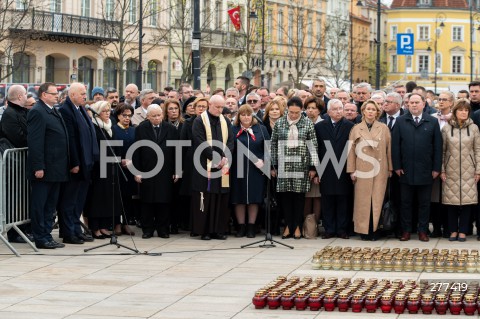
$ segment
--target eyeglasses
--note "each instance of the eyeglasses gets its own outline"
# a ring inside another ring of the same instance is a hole
[[[43,92],[46,94],[55,95],[59,95],[59,93],[57,92]]]
[[[257,100],[248,100],[247,103],[250,104],[255,104],[259,101]]]
[[[437,100],[440,102],[446,102],[450,100],[447,98],[438,98]]]
[[[124,118],[128,118],[126,117],[130,118],[134,116],[131,114],[122,114],[120,115]]]
[[[207,106],[203,105],[197,105],[194,107],[199,108],[207,108]]]

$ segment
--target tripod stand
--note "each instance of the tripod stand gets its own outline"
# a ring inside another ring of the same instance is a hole
[[[104,130],[101,127],[96,117],[100,116],[91,109],[90,110],[95,113],[93,117],[98,127],[102,133],[103,137],[106,142],[108,150],[112,153],[115,159],[115,165],[111,164],[112,184],[112,225],[115,226],[115,193],[116,191],[120,193],[120,189],[116,189],[116,184],[115,180],[119,179],[118,174],[115,174],[115,169],[119,170],[123,176],[126,182],[128,180],[120,165],[118,158],[113,149],[111,145],[109,140],[105,134]],[[110,245],[114,245],[118,248],[122,247],[129,250],[139,254],[138,250],[119,243],[116,235],[114,230],[113,230],[110,238],[110,242],[86,249],[83,250],[86,252],[93,250]]]
[[[285,244],[273,239],[271,233],[271,200],[270,196],[271,196],[270,190],[272,181],[270,178],[267,183],[267,191],[266,189],[267,195],[266,199],[265,224],[265,239],[257,241],[246,245],[242,245],[241,248],[245,248],[264,242],[258,247],[265,248],[272,248],[277,246],[273,243],[276,243],[291,249],[295,247]],[[271,243],[267,244],[268,240]]]

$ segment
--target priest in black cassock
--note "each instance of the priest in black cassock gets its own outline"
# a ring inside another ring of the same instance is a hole
[[[193,127],[193,133],[194,165],[192,177],[192,196],[193,232],[201,235],[201,240],[220,239],[226,239],[226,233],[228,229],[229,213],[228,207],[229,197],[229,168],[231,161],[231,153],[234,147],[233,133],[230,121],[221,114],[226,103],[221,96],[215,95],[210,98],[209,108],[194,120]]]

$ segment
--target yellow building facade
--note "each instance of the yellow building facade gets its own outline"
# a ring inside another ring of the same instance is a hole
[[[424,7],[396,7],[396,1],[394,1],[388,15],[388,81],[391,85],[412,81],[434,91],[436,87],[437,93],[446,90],[456,91],[467,88],[469,82],[478,78],[480,70],[480,33],[476,29],[478,25],[474,16],[473,23],[470,22],[470,11],[466,8],[444,8],[436,6]],[[414,33],[414,55],[397,55],[397,33]]]

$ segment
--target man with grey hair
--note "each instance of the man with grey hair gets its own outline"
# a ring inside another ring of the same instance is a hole
[[[147,109],[148,107],[156,97],[154,90],[150,89],[145,89],[140,92],[139,100],[140,98],[140,107],[134,110],[134,114],[131,121],[133,125],[137,126],[147,118]]]
[[[326,90],[326,84],[324,80],[320,79],[317,79],[312,82],[311,91],[314,96],[323,100],[326,106],[327,104],[328,106],[328,101],[331,99],[325,94]],[[326,107],[325,110],[327,109]]]
[[[261,108],[261,98],[257,93],[253,92],[250,92],[246,97],[246,103],[250,105],[254,111],[252,115],[256,116],[257,120],[263,118],[264,112]]]
[[[336,169],[332,162],[338,162],[342,155],[349,140],[349,133],[354,124],[344,118],[344,107],[342,101],[335,99],[330,99],[327,105],[328,118],[316,124],[315,128],[318,145],[318,157],[322,161],[329,157],[335,155],[335,159],[329,160],[323,172],[319,172],[320,192],[322,194],[321,201],[323,223],[325,231],[321,239],[329,239],[335,236],[344,239],[348,239],[349,223],[352,219],[353,213],[349,204],[353,199],[353,186],[348,174],[346,172],[346,160],[343,164],[343,167],[339,176],[337,176]],[[327,147],[328,142],[332,147],[335,154],[327,154],[330,147]]]
[[[193,233],[200,234],[202,240],[218,239],[222,240],[226,239],[229,218],[228,201],[230,188],[229,179],[229,168],[231,159],[227,159],[234,148],[234,140],[231,122],[221,114],[226,103],[221,96],[215,95],[210,98],[209,108],[194,120],[192,132],[193,138],[193,151],[200,154],[194,158],[192,177],[192,202],[191,209],[193,220]],[[261,100],[257,95],[258,102]],[[250,94],[251,99],[255,98]]]
[[[140,107],[141,102],[138,97],[139,95],[139,90],[137,85],[133,83],[129,83],[125,88],[125,96],[120,98],[120,102],[123,102],[133,107],[135,109]]]
[[[298,90],[295,94],[295,96],[300,98],[302,100],[302,104],[304,105],[306,100],[313,95],[309,92],[305,90]]]
[[[225,93],[225,97],[226,99],[230,98],[234,98],[237,102],[238,104],[239,97],[239,93],[238,89],[234,87],[231,87],[227,89]]]
[[[396,119],[400,116],[404,114],[404,110],[401,107],[402,99],[401,95],[395,92],[391,92],[386,95],[386,99],[383,107],[383,111],[382,115],[379,120],[380,122],[385,123],[389,128],[391,132],[395,124]]]
[[[385,100],[384,96],[380,94],[373,94],[371,98],[371,100],[373,100],[377,103],[381,110],[383,110],[383,107]]]
[[[154,176],[144,176],[142,172],[152,172],[158,163],[160,156],[153,147],[141,147],[134,153],[132,161],[135,168],[138,172],[135,172],[135,180],[139,185],[139,192],[141,203],[141,212],[143,239],[147,239],[151,238],[156,230],[159,237],[164,238],[169,238],[169,223],[170,205],[173,199],[174,191],[174,184],[179,179],[175,174],[175,148],[168,145],[170,141],[174,141],[178,139],[178,134],[176,128],[171,124],[163,120],[163,109],[157,104],[151,104],[146,107],[147,117],[145,121],[141,122],[135,130],[135,141],[145,141],[156,144],[156,148],[159,149],[163,159],[161,170],[157,172]]]
[[[351,100],[351,99],[349,94],[350,93],[343,89],[339,89],[335,94],[335,98],[341,100],[344,106]]]
[[[335,87],[333,87],[328,90],[328,91],[330,99],[337,98],[335,97],[337,92],[339,92],[340,89]]]
[[[354,86],[355,90],[354,101],[357,106],[357,110],[360,115],[361,112],[361,107],[365,101],[367,101],[371,96],[372,89],[370,84],[365,82],[363,82]]]

